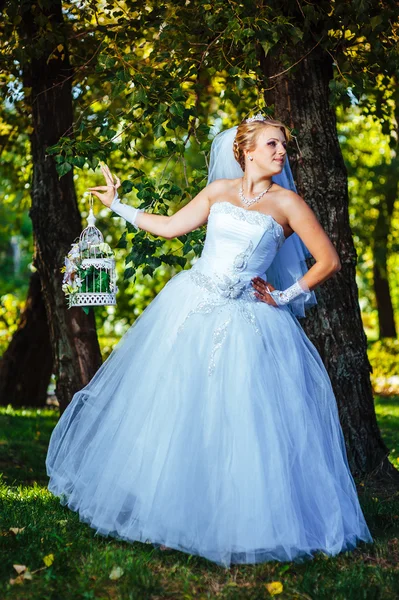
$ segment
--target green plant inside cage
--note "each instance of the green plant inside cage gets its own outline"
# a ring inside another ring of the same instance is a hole
[[[91,266],[87,269],[78,268],[78,276],[82,282],[81,286],[79,290],[81,293],[86,292],[92,293],[97,292],[111,292],[110,277],[109,273],[105,271],[100,271],[93,266]]]

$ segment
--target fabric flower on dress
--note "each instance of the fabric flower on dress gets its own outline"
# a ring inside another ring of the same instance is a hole
[[[219,293],[224,297],[234,299],[240,296],[244,290],[246,286],[246,284],[242,282],[239,276],[234,276],[230,277],[226,274],[218,275],[218,281],[216,281],[217,288]]]

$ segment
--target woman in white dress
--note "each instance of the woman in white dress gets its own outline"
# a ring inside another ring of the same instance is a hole
[[[334,394],[325,368],[318,353],[297,320],[316,300],[313,290],[341,268],[337,252],[309,206],[289,185],[278,185],[278,178],[290,173],[286,151],[289,132],[283,124],[257,115],[216,137],[212,147],[209,183],[195,198],[172,216],[154,215],[121,203],[115,190],[121,185],[106,166],[101,167],[107,184],[90,190],[107,206],[138,228],[171,240],[208,223],[203,253],[190,269],[176,273],[135,322],[87,386],[75,394],[52,433],[46,462],[50,490],[97,532],[131,542],[140,541],[199,555],[227,567],[232,563],[304,560],[321,551],[331,556],[354,547],[361,541],[372,542],[349,467]],[[310,251],[316,262],[308,271],[304,259]]]

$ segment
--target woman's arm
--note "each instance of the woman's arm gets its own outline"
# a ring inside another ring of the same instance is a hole
[[[328,279],[336,272],[341,269],[340,259],[331,241],[318,221],[314,212],[298,194],[289,191],[284,195],[284,199],[281,204],[281,208],[284,212],[290,228],[300,237],[316,262],[301,278],[286,290],[277,290],[268,282],[259,277],[254,277],[252,281],[256,296],[263,301],[274,306],[287,303],[301,295],[306,294]]]
[[[142,212],[138,212],[135,222],[138,227],[156,235],[169,239],[177,237],[195,230],[206,222],[208,218],[210,207],[208,189],[204,188],[186,205],[171,216],[166,216]]]
[[[320,284],[330,278],[333,274],[341,269],[341,264],[337,251],[326,233],[319,222],[314,212],[307,204],[302,197],[294,192],[289,192],[286,197],[284,209],[286,214],[289,225],[294,232],[300,237],[316,262],[307,272],[302,278],[311,291]]]
[[[192,231],[204,224],[208,218],[210,207],[210,194],[215,185],[211,184],[203,189],[186,205],[171,216],[162,215],[147,213],[143,211],[137,211],[128,205],[122,204],[115,199],[115,193],[121,184],[119,178],[114,178],[109,168],[105,165],[101,165],[101,169],[106,180],[106,185],[90,188],[89,191],[99,198],[103,204],[109,208],[115,208],[115,212],[123,217],[130,222],[134,222],[136,226],[153,234],[167,239],[171,239]]]

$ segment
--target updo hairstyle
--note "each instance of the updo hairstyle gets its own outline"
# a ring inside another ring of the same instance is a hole
[[[255,121],[247,122],[243,120],[238,127],[234,141],[233,146],[234,157],[239,164],[242,170],[245,171],[245,157],[244,150],[253,150],[256,146],[257,138],[264,126],[274,126],[279,128],[284,134],[287,144],[291,138],[290,130],[281,121],[272,119],[267,119],[264,121]]]

